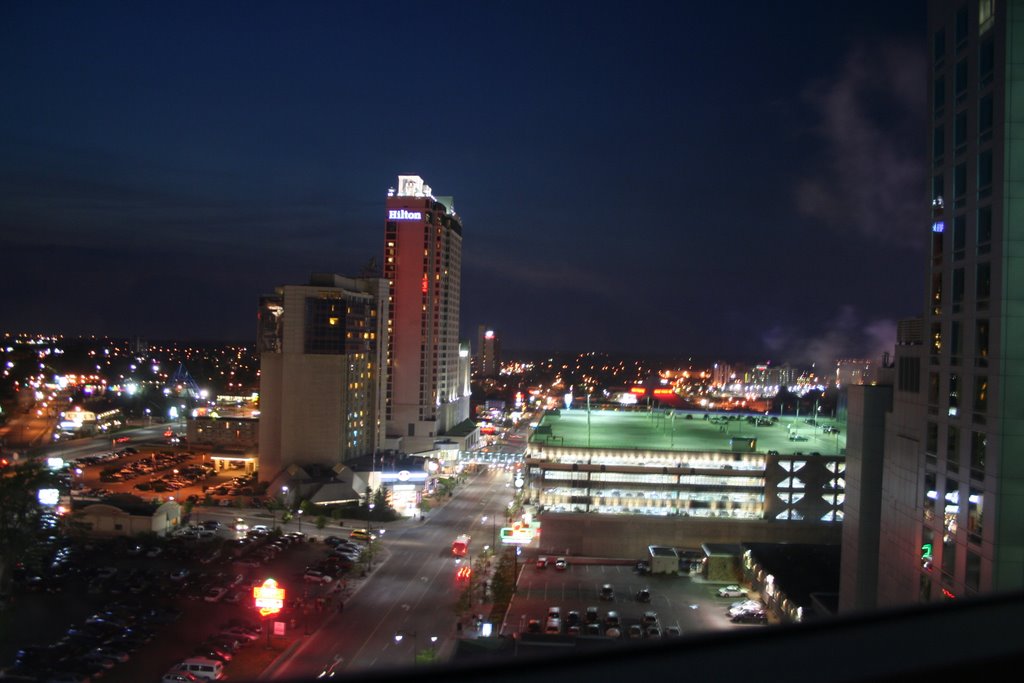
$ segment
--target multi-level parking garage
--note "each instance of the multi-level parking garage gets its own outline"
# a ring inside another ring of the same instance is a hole
[[[737,416],[721,417],[678,411],[637,412],[567,410],[547,412],[531,436],[526,453],[527,480],[526,488],[530,501],[544,511],[734,519],[741,520],[841,521],[845,483],[845,438],[840,427],[831,420],[801,420],[794,417]]]

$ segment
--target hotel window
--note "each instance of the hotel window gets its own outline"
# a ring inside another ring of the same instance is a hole
[[[933,422],[928,422],[926,426],[926,441],[925,445],[926,453],[930,456],[932,461],[934,461],[934,457],[937,453],[938,431],[938,425]]]
[[[968,62],[966,58],[957,62],[954,74],[954,81],[955,99],[957,104],[963,103],[966,99],[968,87]]]
[[[987,85],[992,81],[994,69],[994,43],[992,39],[988,38],[982,42],[979,48],[979,86],[983,87]]]
[[[976,289],[976,297],[979,303],[978,308],[987,308],[987,302],[990,296],[991,284],[991,268],[989,262],[981,262],[977,264]],[[985,306],[980,305],[981,302],[986,302]]]
[[[981,559],[980,556],[972,552],[968,551],[966,555],[965,588],[972,593],[978,592],[980,587]]]
[[[954,118],[954,149],[957,154],[961,154],[966,150],[967,140],[967,115],[966,111],[959,111]]]
[[[981,367],[987,367],[987,361],[989,350],[989,323],[987,319],[980,319],[975,321],[975,350],[976,366]]]
[[[984,495],[981,490],[971,488],[968,500],[967,522],[968,530],[968,537],[969,541],[976,544],[980,544],[982,540],[983,520],[983,507]]]
[[[979,99],[978,114],[978,130],[980,142],[986,142],[991,139],[994,120],[993,95],[990,93],[983,96]]]
[[[972,479],[983,481],[985,474],[985,465],[987,446],[987,435],[983,432],[972,431],[971,436],[970,463],[970,475]]]
[[[934,531],[926,526],[922,528],[921,547],[921,552],[922,568],[926,571],[930,572],[932,568],[934,535]]]
[[[978,157],[978,194],[979,198],[984,198],[990,196],[992,188],[993,178],[993,154],[991,149],[981,151]]]
[[[961,162],[954,167],[954,177],[953,181],[954,187],[954,207],[959,208],[963,206],[965,201],[965,197],[967,192],[967,166],[965,162]]]
[[[933,105],[935,118],[939,118],[944,114],[945,94],[945,81],[944,77],[939,77],[934,82]]]
[[[964,268],[956,268],[952,272],[951,293],[952,311],[957,312],[960,310],[963,299],[964,289]]]
[[[956,543],[957,521],[959,506],[957,502],[958,493],[955,487],[957,482],[950,481],[949,484],[954,487],[945,497],[945,505],[943,517],[944,526],[942,556],[942,572],[947,578],[955,575],[957,547]]]
[[[955,45],[957,50],[961,50],[966,46],[968,39],[968,9],[966,5],[957,10],[955,21]]]
[[[946,456],[947,472],[954,474],[959,472],[960,457],[959,456],[959,428],[954,425],[948,425],[947,430],[947,441]]]
[[[950,336],[949,340],[950,356],[950,362],[954,367],[961,364],[960,356],[962,355],[962,323],[958,320],[952,320],[950,327]]]
[[[932,289],[931,293],[932,307],[932,313],[937,316],[941,315],[942,295],[942,275],[941,271],[932,272]]]
[[[975,377],[974,382],[974,406],[973,408],[975,412],[984,413],[987,411],[987,393],[988,389],[987,382],[987,376],[980,375]]]
[[[991,206],[980,206],[977,211],[977,250],[979,254],[989,253],[990,249],[992,228],[992,211]]]
[[[936,474],[932,472],[925,472],[925,479],[923,509],[924,519],[925,523],[929,523],[934,522],[935,516],[935,508],[937,495],[936,488]]]
[[[929,374],[929,390],[928,399],[930,404],[937,404],[939,396],[939,378],[938,374],[933,372]]]
[[[944,133],[944,126],[941,125],[936,127],[933,133],[933,152],[934,164],[939,165],[942,163],[944,155],[944,144],[945,140]]]
[[[948,396],[948,412],[949,416],[954,416],[958,415],[960,386],[960,377],[955,373],[951,373],[949,377]]]
[[[944,60],[946,45],[946,38],[945,29],[940,29],[935,33],[933,43],[933,60],[936,67],[940,67]]]
[[[345,346],[344,342],[346,327],[345,306],[337,300],[322,299],[315,297],[307,297],[305,303],[304,352],[308,354],[341,354],[345,352]]]
[[[994,0],[979,0],[978,7],[978,32],[981,36],[990,29],[994,22]]]
[[[966,217],[963,213],[954,217],[953,224],[953,233],[952,237],[953,247],[953,260],[962,260],[965,255],[966,229]]]

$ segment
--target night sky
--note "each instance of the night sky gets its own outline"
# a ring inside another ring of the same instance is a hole
[[[688,2],[9,2],[0,3],[0,330],[254,343],[258,297],[282,284],[303,284],[314,271],[356,275],[382,252],[386,194],[399,174],[420,174],[438,195],[452,195],[464,225],[462,332],[474,342],[478,323],[498,329],[505,350],[598,351],[685,355],[701,359],[827,362],[837,356],[878,356],[895,341],[895,322],[923,310],[927,220],[925,2],[692,3]]]

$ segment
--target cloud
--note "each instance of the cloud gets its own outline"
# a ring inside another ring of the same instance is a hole
[[[854,230],[869,239],[891,245],[920,247],[920,228],[928,210],[923,205],[926,157],[921,130],[926,108],[926,71],[924,54],[919,50],[902,45],[884,44],[852,50],[835,81],[814,83],[805,92],[805,97],[820,121],[814,131],[821,141],[823,153],[822,166],[799,182],[795,196],[797,211],[840,231]]]
[[[814,364],[820,373],[833,368],[836,360],[847,358],[867,359],[880,364],[883,352],[892,353],[896,338],[896,321],[888,319],[877,319],[865,321],[853,306],[845,305],[840,307],[831,320],[826,323],[825,329],[809,334],[781,325],[775,325],[762,334],[762,344],[770,355],[795,364]]]

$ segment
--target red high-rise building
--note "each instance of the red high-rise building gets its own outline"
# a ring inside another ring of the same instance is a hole
[[[454,210],[452,197],[435,197],[420,176],[403,175],[398,177],[398,188],[389,190],[386,206],[384,276],[388,281],[390,303],[386,416],[387,437],[394,444],[400,438],[402,451],[412,452],[430,449],[437,438],[469,417],[468,352],[460,352],[459,329],[462,236],[461,220]]]

